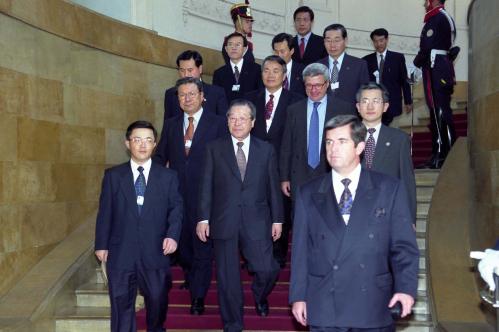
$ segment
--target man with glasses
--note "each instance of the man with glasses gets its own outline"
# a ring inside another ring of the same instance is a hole
[[[178,80],[175,87],[182,113],[167,120],[162,131],[160,140],[154,159],[162,165],[166,165],[177,172],[179,178],[180,190],[184,200],[184,219],[178,254],[178,260],[184,271],[185,277],[185,283],[180,287],[189,288],[191,295],[191,314],[198,315],[204,313],[204,300],[210,284],[212,272],[212,257],[211,242],[206,243],[199,241],[195,235],[195,229],[197,221],[197,207],[201,169],[205,147],[208,142],[228,134],[225,119],[211,112],[206,111],[202,105],[204,95],[202,82],[198,79],[190,77],[186,77]]]
[[[200,80],[203,72],[203,60],[201,54],[194,50],[187,50],[178,55],[176,61],[179,78],[192,77]],[[203,106],[204,110],[223,116],[224,116],[228,108],[227,100],[224,90],[220,87],[202,82],[204,99],[203,102]],[[176,94],[177,90],[175,86],[165,91],[164,107],[165,111],[164,116],[164,122],[169,118],[179,115],[183,113],[180,107],[179,101]]]
[[[329,70],[324,64],[314,63],[307,66],[302,73],[308,98],[302,100],[292,105],[288,109],[286,122],[282,141],[279,166],[280,170],[281,188],[284,194],[292,199],[299,185],[314,177],[325,173],[328,169],[324,154],[323,137],[324,124],[335,115],[344,114],[356,115],[355,106],[327,93],[329,84]]]
[[[263,317],[269,315],[269,306],[267,298],[271,291],[278,274],[279,266],[273,256],[273,244],[281,235],[283,218],[282,201],[279,185],[276,154],[272,145],[257,138],[250,134],[255,122],[256,109],[250,101],[238,99],[233,101],[227,115],[229,129],[231,136],[211,142],[207,145],[200,186],[199,213],[200,221],[197,225],[196,232],[201,241],[206,241],[209,237],[213,240],[216,264],[218,297],[221,315],[225,331],[243,331],[243,293],[240,276],[240,249],[248,264],[248,270],[254,274],[252,289],[254,297],[256,313]]]
[[[225,48],[228,54],[230,61],[215,71],[213,77],[213,84],[223,88],[227,97],[229,103],[233,100],[244,97],[245,93],[261,88],[263,85],[261,79],[261,67],[254,62],[248,61],[242,57],[248,45],[245,37],[241,33],[235,32],[227,36],[227,42]]]
[[[330,90],[335,96],[345,101],[355,104],[356,93],[361,85],[369,82],[369,76],[366,61],[345,53],[348,40],[346,28],[340,24],[331,24],[325,28],[323,33],[324,43],[328,56],[318,62],[327,66],[329,70],[330,80]]]
[[[166,317],[168,302],[168,293],[171,287],[170,256],[176,250],[182,227],[182,199],[178,190],[178,181],[175,172],[153,163],[151,157],[155,147],[157,132],[150,122],[136,121],[127,128],[125,144],[131,155],[130,161],[106,170],[104,175],[96,224],[95,253],[99,260],[107,263],[107,268],[111,309],[111,331],[136,331],[135,302],[138,288],[144,297],[146,305],[146,322],[148,331],[166,331],[163,327]]]
[[[411,145],[409,136],[401,130],[396,128],[392,128],[382,124],[382,117],[389,107],[388,92],[383,86],[374,82],[362,85],[357,94],[357,108],[363,122],[367,129],[366,144],[363,155],[362,162],[362,166],[383,173],[393,176],[400,179],[406,191],[413,224],[415,225],[416,221],[416,188],[415,177],[411,155]]]

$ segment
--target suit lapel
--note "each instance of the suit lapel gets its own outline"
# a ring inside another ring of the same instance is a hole
[[[255,179],[257,174],[256,175],[256,170],[257,159],[259,159],[261,147],[259,143],[251,136],[250,139],[249,155],[253,156],[250,159],[249,156],[246,156],[247,162],[245,177],[244,183],[245,182],[249,181],[246,179]]]
[[[224,150],[225,158],[224,158],[227,162],[235,177],[239,179],[241,182],[241,177],[237,162],[231,137],[228,138],[230,139],[225,140],[222,144],[226,145],[225,146]]]
[[[370,214],[370,209],[372,209],[374,200],[376,200],[376,191],[372,182],[369,171],[362,169],[359,181],[351,211],[349,222],[344,236],[338,259],[348,256],[349,252],[352,247],[359,239],[363,237],[367,226],[367,219],[364,214]]]
[[[339,211],[338,205],[336,201],[336,198],[332,184],[332,177],[330,172],[325,175],[321,184],[317,192],[312,195],[312,200],[320,214],[324,222],[332,232],[336,239],[340,241],[343,235],[345,226],[343,219]]]
[[[184,114],[181,110],[181,116],[177,117],[175,125],[173,127],[173,136],[172,142],[177,145],[176,150],[178,149],[179,153],[179,157],[181,154],[181,160],[185,160],[186,156],[185,155],[184,134],[184,125],[183,121],[184,117]]]
[[[341,68],[339,72],[338,80],[339,82],[344,81],[344,78],[349,76],[350,68],[350,59],[348,54],[345,54],[343,60],[342,65],[341,63]]]
[[[205,108],[204,109],[196,128],[194,132],[191,149],[196,148],[198,142],[203,140],[203,138],[207,132],[209,124],[209,119],[207,119],[209,116],[207,112],[209,111]]]
[[[373,167],[381,161],[384,160],[387,153],[390,148],[391,144],[392,144],[390,135],[389,130],[385,125],[381,125],[380,130],[376,144],[374,154],[373,163]]]
[[[288,104],[289,94],[285,89],[282,89],[278,104],[275,108],[272,123],[269,130],[267,134],[267,138],[268,137],[278,134],[276,132],[278,129],[278,125],[282,120],[285,111],[286,111],[284,106],[282,105],[286,105]]]
[[[301,106],[296,108],[297,112],[296,117],[297,126],[296,126],[299,132],[297,133],[296,137],[300,137],[303,138],[302,145],[303,149],[302,151],[302,155],[306,156],[308,155],[307,146],[307,120],[308,102],[308,98],[307,98],[302,101],[302,102]]]
[[[149,206],[154,205],[156,195],[159,191],[159,184],[157,180],[159,173],[159,167],[153,162],[149,173],[144,198],[144,204],[142,208],[141,217],[143,217],[148,211],[150,209]]]
[[[139,217],[138,213],[137,202],[137,198],[135,190],[133,174],[129,162],[125,166],[124,165],[125,169],[122,175],[120,183],[120,188],[123,192],[128,203],[127,205],[132,207],[131,209],[135,217]]]
[[[261,133],[262,137],[267,135],[266,127],[265,112],[265,88],[258,93],[256,101],[257,105],[255,105],[257,110],[262,110],[259,112],[257,111],[257,116],[255,122],[255,127],[262,128]]]

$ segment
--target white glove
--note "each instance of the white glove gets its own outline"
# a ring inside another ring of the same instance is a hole
[[[494,291],[496,286],[494,280],[493,276],[494,272],[499,275],[499,250],[486,249],[484,256],[478,264],[478,269],[483,280],[488,284],[491,291]]]

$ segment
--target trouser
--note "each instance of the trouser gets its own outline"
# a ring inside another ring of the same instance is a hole
[[[227,239],[213,239],[216,264],[218,298],[220,307],[220,311],[224,325],[224,331],[242,331],[243,327],[243,303],[244,299],[242,286],[240,276],[240,261],[239,248],[248,262],[248,271],[253,272],[254,276],[252,287],[255,302],[261,303],[266,300],[273,287],[278,275],[279,267],[273,256],[273,247],[269,228],[269,237],[263,240],[251,240],[240,230],[238,235],[233,238]]]
[[[191,298],[205,298],[211,282],[213,257],[213,244],[212,240],[208,238],[207,242],[201,242],[193,230],[193,237],[192,241],[193,245],[193,261],[191,266],[190,277],[189,276]]]
[[[284,218],[284,222],[282,226],[282,231],[281,236],[278,240],[274,242],[274,256],[277,261],[280,265],[284,265],[286,261],[288,251],[289,243],[289,235],[291,228],[292,223],[291,220],[291,210],[292,208],[291,199],[283,194],[282,193],[283,200]]]
[[[156,332],[165,331],[163,327],[166,318],[168,303],[168,293],[171,287],[171,274],[169,268],[163,269],[146,269],[139,259],[132,270],[108,269],[108,279],[109,293],[111,305],[111,332],[136,332],[135,304],[138,288],[145,299],[147,330]]]

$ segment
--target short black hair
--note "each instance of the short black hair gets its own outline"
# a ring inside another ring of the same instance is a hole
[[[380,90],[382,93],[383,102],[385,103],[389,102],[389,93],[385,86],[382,84],[380,84],[372,81],[365,84],[361,85],[356,94],[356,101],[359,102],[363,91],[368,90]]]
[[[243,46],[247,48],[248,42],[245,36],[242,34],[238,32],[233,32],[226,37],[225,41],[224,46],[227,46],[228,40],[234,37],[241,37],[243,40]]]
[[[329,120],[326,124],[324,130],[325,134],[329,130],[330,130],[349,125],[351,132],[351,139],[353,140],[355,148],[360,142],[364,142],[367,134],[367,129],[358,116],[352,115],[337,115]]]
[[[235,99],[230,103],[229,108],[226,114],[228,118],[229,117],[233,107],[247,106],[250,110],[250,116],[252,120],[254,120],[256,116],[256,108],[254,104],[250,101],[246,99],[238,98],[240,99]]]
[[[198,78],[189,77],[185,77],[177,80],[175,86],[176,91],[178,92],[178,90],[181,85],[190,84],[194,84],[197,86],[198,90],[198,92],[203,92],[203,86],[202,81]]]
[[[194,50],[187,50],[178,55],[178,56],[176,60],[176,64],[178,68],[180,64],[180,61],[194,60],[196,67],[200,67],[203,63],[203,61],[202,57],[200,53]]]
[[[296,17],[298,13],[309,13],[311,22],[312,21],[314,21],[314,13],[312,9],[310,7],[306,6],[301,6],[296,9],[293,15],[293,20],[296,20]]]
[[[261,65],[261,69],[263,73],[264,67],[266,62],[275,62],[281,65],[284,75],[287,71],[287,65],[285,61],[280,57],[276,55],[269,55],[271,56],[267,56],[263,61]]]
[[[157,131],[151,123],[147,121],[143,120],[139,120],[134,122],[129,125],[126,131],[126,135],[125,136],[128,141],[130,140],[130,137],[133,131],[133,130],[143,128],[147,129],[151,129],[153,132],[154,139],[156,142],[157,138]]]
[[[287,33],[279,33],[273,37],[271,45],[273,50],[276,43],[282,43],[280,42],[286,41],[289,49],[292,50],[295,48],[294,37],[291,35]]]
[[[332,24],[326,27],[323,32],[323,38],[327,37],[326,36],[326,32],[334,30],[338,30],[341,31],[342,37],[343,39],[347,38],[347,31],[345,27],[341,24],[340,24],[334,23],[336,24]]]
[[[387,30],[383,28],[380,28],[373,30],[370,35],[370,39],[373,40],[374,36],[385,36],[383,37],[388,38],[389,35]]]

